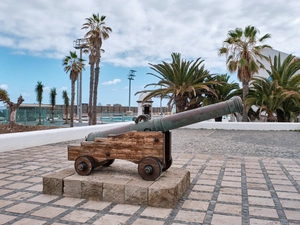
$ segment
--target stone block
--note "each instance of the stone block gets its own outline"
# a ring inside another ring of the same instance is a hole
[[[177,168],[172,168],[167,171],[154,183],[149,187],[148,194],[148,206],[167,208],[171,208],[175,206],[178,202],[181,197],[187,189],[190,183],[190,172]]]
[[[124,204],[125,202],[125,184],[126,184],[132,179],[128,178],[113,177],[109,180],[104,182],[103,185],[103,201],[116,202],[114,203]]]
[[[51,174],[49,174],[43,177],[43,194],[55,195],[59,196],[63,195],[63,179],[66,177],[73,175],[75,172],[73,168],[68,168]]]
[[[82,181],[81,186],[81,197],[85,199],[101,201],[103,200],[103,182],[91,181]]]
[[[75,174],[76,175],[70,176],[65,178],[64,181],[63,195],[68,197],[81,198],[81,184],[82,180],[79,175]]]
[[[156,181],[156,183],[155,183],[149,187],[148,194],[148,205],[154,207],[170,208],[174,207],[180,197],[178,195],[178,184],[170,180],[167,184],[164,180],[164,182],[160,182]]]
[[[128,182],[125,186],[125,204],[148,205],[148,188],[155,182],[153,181],[147,181],[143,180],[140,178],[135,178]]]

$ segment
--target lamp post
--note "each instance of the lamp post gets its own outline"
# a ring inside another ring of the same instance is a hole
[[[80,73],[79,79],[77,79],[77,113],[79,121],[78,121],[80,125],[82,122],[82,70]],[[82,49],[87,48],[88,48],[88,40],[84,38],[80,39],[77,39],[73,41],[73,47],[76,49],[80,49],[80,59],[82,59]]]
[[[128,77],[129,83],[129,110],[127,111],[130,111],[130,106],[131,92],[131,81],[134,80],[135,74],[133,74],[137,71],[133,70],[130,70],[129,73]]]

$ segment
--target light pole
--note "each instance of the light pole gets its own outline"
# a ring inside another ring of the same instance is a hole
[[[127,111],[130,111],[130,106],[131,92],[131,81],[134,80],[135,74],[133,74],[137,71],[133,70],[130,70],[129,73],[128,77],[129,83],[129,110]]]
[[[79,79],[77,79],[77,113],[79,121],[78,121],[80,125],[82,122],[82,72],[81,70]],[[77,39],[74,41],[73,42],[73,47],[76,49],[80,49],[80,59],[82,59],[82,49],[87,48],[88,48],[88,40],[83,38],[81,39]]]

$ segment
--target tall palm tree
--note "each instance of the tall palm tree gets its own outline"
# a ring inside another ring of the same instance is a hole
[[[38,100],[39,106],[39,121],[37,125],[42,125],[41,120],[41,105],[43,96],[41,95],[43,95],[43,91],[44,85],[43,86],[42,82],[38,81],[36,87],[35,86],[36,98],[37,102]]]
[[[85,60],[78,58],[76,52],[71,52],[70,50],[70,55],[66,56],[63,60],[64,71],[67,73],[70,72],[71,88],[71,100],[70,119],[70,127],[73,127],[74,110],[75,90],[75,83],[77,79],[79,74],[84,68],[85,64],[83,63]]]
[[[64,101],[65,111],[66,121],[65,119],[65,124],[68,124],[68,120],[69,108],[69,98],[66,90],[65,89],[62,93],[63,101]]]
[[[10,129],[14,127],[16,123],[16,112],[17,110],[24,100],[22,96],[20,95],[16,103],[11,102],[11,101],[8,94],[6,90],[0,88],[0,101],[2,101],[6,104],[8,105],[9,109],[9,123],[8,128]]]
[[[136,94],[141,93],[149,93],[144,100],[151,99],[149,98],[156,97],[162,98],[169,97],[170,99],[169,104],[176,105],[176,112],[181,112],[187,109],[189,101],[192,97],[197,95],[197,90],[201,90],[212,91],[209,87],[210,84],[215,83],[213,82],[204,83],[205,78],[210,77],[209,71],[205,70],[202,64],[203,60],[199,58],[194,61],[189,61],[181,59],[180,53],[172,53],[172,62],[168,63],[163,61],[161,64],[153,65],[155,64],[150,64],[153,71],[158,74],[150,73],[149,74],[159,79],[158,83],[151,83],[145,86],[145,88],[151,86],[156,89],[149,90],[145,90],[137,92]],[[156,87],[161,87],[159,88],[155,88]]]
[[[98,85],[99,81],[100,71],[101,49],[103,40],[109,39],[109,33],[113,31],[111,28],[105,25],[105,20],[106,16],[99,16],[99,14],[92,14],[92,17],[86,18],[86,23],[83,24],[82,29],[88,29],[88,32],[83,36],[89,40],[90,54],[89,58],[90,62],[91,69],[90,74],[90,85],[89,108],[89,113],[88,111],[89,119],[89,125],[96,124],[97,106]]]
[[[273,60],[269,57],[270,66],[270,70],[266,70],[269,75],[269,80],[273,81],[277,81],[280,86],[286,90],[290,91],[294,91],[295,95],[292,96],[283,103],[283,111],[278,110],[277,115],[279,122],[286,122],[290,121],[296,117],[299,113],[300,93],[300,61],[296,56],[290,55],[282,61],[279,53],[278,56],[274,56]]]
[[[56,97],[57,93],[56,92],[56,88],[52,88],[50,91],[50,96],[51,112],[51,123],[54,123],[54,111],[56,103]]]
[[[249,90],[249,83],[254,74],[259,72],[259,68],[263,68],[263,64],[259,60],[264,58],[269,59],[262,54],[262,50],[266,48],[271,48],[271,46],[263,44],[262,45],[258,45],[272,36],[270,34],[266,34],[259,38],[257,35],[259,34],[259,30],[253,26],[250,25],[244,28],[246,29],[237,28],[228,32],[228,37],[223,43],[223,47],[219,49],[219,55],[226,55],[226,62],[228,70],[232,73],[237,71],[237,75],[238,79],[242,82],[243,88],[243,98],[244,104]],[[248,121],[248,107],[244,107],[243,114],[243,120],[244,122]]]

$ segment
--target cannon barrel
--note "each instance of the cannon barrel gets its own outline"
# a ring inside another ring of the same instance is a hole
[[[233,99],[218,103],[207,106],[202,107],[195,109],[186,111],[172,115],[141,122],[137,124],[123,124],[118,127],[109,129],[104,131],[89,133],[86,139],[88,141],[93,141],[97,137],[107,137],[111,134],[119,134],[124,133],[130,131],[160,131],[165,132],[174,129],[182,127],[199,122],[218,117],[232,113],[237,112],[242,113],[243,109],[242,101],[240,97],[234,97]]]

